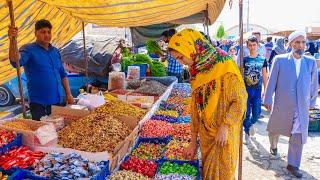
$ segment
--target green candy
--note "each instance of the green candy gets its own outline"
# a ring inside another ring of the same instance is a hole
[[[197,169],[193,166],[187,163],[180,165],[176,163],[164,162],[160,169],[160,174],[165,174],[165,175],[173,173],[176,173],[182,175],[197,176]]]

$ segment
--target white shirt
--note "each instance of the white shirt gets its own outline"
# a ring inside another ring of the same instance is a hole
[[[297,59],[293,57],[295,65],[297,78],[299,77],[301,65],[302,58],[298,59]]]
[[[293,127],[291,133],[294,134],[301,133],[301,129],[300,120],[299,116],[298,107],[295,107],[295,111],[293,119]],[[301,65],[302,58],[298,59],[297,59],[293,57],[295,65],[296,70],[296,74],[297,78],[299,77]]]

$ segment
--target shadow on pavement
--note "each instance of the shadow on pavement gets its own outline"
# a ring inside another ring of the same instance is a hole
[[[248,157],[247,156],[246,160],[256,165],[262,169],[270,171],[274,171],[276,173],[275,176],[276,178],[287,179],[295,179],[295,177],[290,174],[287,170],[286,168],[287,166],[287,162],[281,157],[275,157],[271,155],[270,155],[269,151],[264,148],[257,140],[253,138],[251,143],[247,144],[246,146],[248,147],[249,151],[253,158],[253,160],[252,160]],[[303,179],[317,180],[316,179],[316,178],[307,172],[302,170],[303,174]]]

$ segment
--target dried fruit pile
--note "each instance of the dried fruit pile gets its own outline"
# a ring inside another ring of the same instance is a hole
[[[59,133],[59,142],[63,147],[75,149],[83,151],[94,152],[101,152],[105,151],[112,152],[117,145],[127,137],[131,133],[130,128],[126,124],[111,116],[105,114],[95,113],[73,122],[73,123],[63,129]]]

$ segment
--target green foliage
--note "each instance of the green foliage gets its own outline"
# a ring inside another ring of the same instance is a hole
[[[220,39],[225,36],[225,33],[224,26],[221,24],[218,29],[216,35],[217,38]]]
[[[159,53],[161,52],[161,48],[157,41],[152,40],[148,40],[147,42],[146,40],[146,48],[148,52],[148,54]]]

